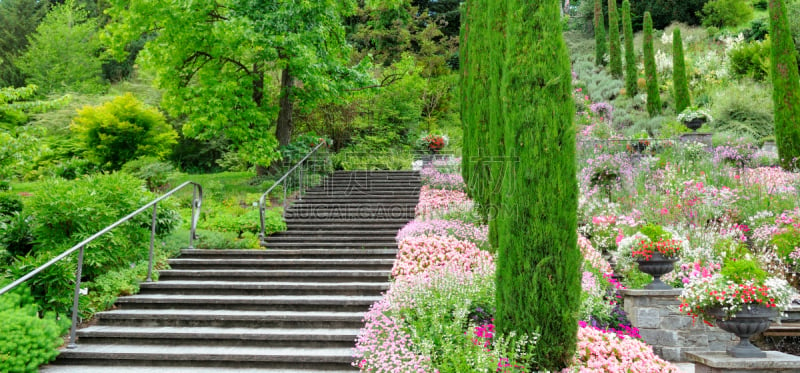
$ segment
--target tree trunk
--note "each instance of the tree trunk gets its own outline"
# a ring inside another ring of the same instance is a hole
[[[293,127],[293,120],[292,116],[293,106],[293,97],[292,93],[293,85],[293,78],[288,66],[282,70],[281,83],[281,89],[280,104],[276,128],[276,137],[280,146],[288,145],[290,143]]]

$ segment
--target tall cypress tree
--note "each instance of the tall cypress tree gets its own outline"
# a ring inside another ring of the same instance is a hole
[[[782,0],[769,0],[769,7],[771,48],[771,73],[773,84],[774,124],[775,138],[781,165],[784,169],[789,170],[796,168],[800,157],[800,80],[796,58],[795,46],[788,23],[785,4]]]
[[[643,49],[644,63],[646,79],[647,93],[647,110],[651,118],[661,113],[661,105],[656,67],[654,55],[653,38],[653,31],[652,20],[649,12],[645,12],[643,24],[644,28]]]
[[[582,258],[577,248],[576,219],[578,189],[576,177],[574,107],[571,101],[571,71],[568,53],[562,34],[558,0],[508,0],[507,4],[506,55],[503,77],[503,100],[507,165],[502,185],[503,199],[499,225],[499,246],[496,277],[497,299],[495,323],[500,334],[512,332],[530,334],[539,331],[541,335],[533,357],[537,364],[526,368],[557,371],[569,365],[575,351],[577,327],[576,312],[580,303],[580,265]]]
[[[680,28],[676,27],[673,31],[673,77],[674,95],[676,110],[677,113],[681,113],[686,108],[691,105],[691,101],[687,82],[685,62],[681,36]]]
[[[490,43],[488,39],[489,20],[487,16],[488,6],[491,0],[470,0],[467,4],[466,24],[468,30],[464,32],[464,36],[467,41],[467,47],[462,61],[467,64],[462,72],[462,86],[465,91],[466,99],[462,103],[464,138],[464,146],[467,150],[462,152],[462,176],[466,176],[467,188],[469,194],[485,212],[488,205],[489,164],[485,161],[488,154],[488,107],[487,103],[491,95],[489,88],[489,67],[491,66],[489,58]]]
[[[623,0],[622,5],[622,19],[624,35],[625,51],[625,80],[626,94],[630,97],[634,97],[638,91],[637,82],[637,75],[635,55],[630,10],[630,4],[629,0]]]
[[[503,64],[505,57],[506,19],[506,1],[490,1],[488,14],[490,21],[490,52],[489,61],[496,61],[490,67],[489,80],[490,84],[489,111],[488,139],[489,171],[490,180],[488,193],[489,197],[489,241],[492,247],[496,249],[499,245],[498,218],[497,214],[501,208],[502,200],[501,188],[503,176],[505,148],[504,143],[504,126],[502,88]]]
[[[472,61],[468,52],[471,45],[471,39],[472,27],[470,21],[474,14],[472,10],[474,5],[472,1],[468,1],[462,8],[459,47],[459,58],[460,110],[463,136],[462,141],[462,166],[461,173],[466,185],[471,185],[471,161],[473,149],[473,144],[474,130],[471,126],[472,124],[471,117],[472,119],[473,105],[469,102],[473,94],[472,89],[474,85],[470,79],[472,78]],[[471,188],[467,188],[467,193],[472,196]]]
[[[609,39],[610,71],[613,76],[618,78],[622,76],[622,70],[621,53],[617,7],[616,0],[608,0],[608,14],[609,26],[608,33]]]
[[[602,0],[595,0],[594,5],[594,18],[595,48],[596,58],[595,62],[597,66],[605,65],[604,57],[608,49],[606,42],[605,28],[605,24],[602,7]]]

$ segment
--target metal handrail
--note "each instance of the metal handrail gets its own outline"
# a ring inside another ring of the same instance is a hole
[[[10,284],[0,290],[0,295],[4,294],[78,250],[79,252],[72,311],[72,323],[70,331],[69,342],[67,348],[76,348],[75,342],[77,318],[84,253],[86,245],[147,209],[152,207],[151,235],[150,240],[148,269],[146,281],[151,283],[152,277],[157,211],[157,204],[178,191],[191,184],[193,188],[192,209],[192,217],[189,242],[189,248],[193,248],[193,244],[196,237],[196,228],[200,213],[203,192],[201,185],[193,182],[188,181],[147,204],[84,240]]]
[[[284,209],[283,213],[285,217],[287,188],[285,184],[288,177],[291,174],[297,169],[299,169],[298,185],[302,194],[302,169],[300,167],[307,159],[313,155],[323,146],[327,146],[328,145],[326,141],[322,141],[317,145],[307,154],[290,169],[259,197],[260,230],[259,237],[261,239],[265,238],[265,222],[266,200],[267,196],[280,184],[284,184],[283,191],[283,201]]]

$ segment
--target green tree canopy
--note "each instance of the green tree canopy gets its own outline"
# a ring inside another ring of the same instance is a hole
[[[157,109],[148,107],[138,100],[132,94],[128,93],[100,106],[87,106],[79,110],[78,114],[70,125],[70,129],[77,134],[85,145],[87,158],[104,168],[108,170],[118,170],[127,162],[143,156],[154,156],[162,159],[170,153],[172,145],[177,144],[177,134],[166,122],[164,117]]]
[[[187,117],[183,132],[188,136],[203,140],[226,135],[248,160],[258,165],[268,165],[278,157],[276,146],[288,144],[292,136],[294,103],[302,109],[312,108],[317,102],[341,95],[354,86],[371,80],[364,72],[367,64],[360,64],[354,68],[348,65],[350,49],[345,39],[342,17],[354,10],[355,1],[277,1],[235,0],[178,2],[165,0],[112,0],[107,13],[112,17],[106,31],[110,49],[123,59],[125,46],[145,34],[151,35],[140,56],[142,65],[156,73],[158,86],[165,90],[163,105],[171,115]]]
[[[83,92],[96,92],[102,89],[103,83],[101,79],[102,63],[98,56],[100,44],[96,36],[97,28],[96,19],[89,18],[89,13],[72,0],[67,0],[63,4],[55,6],[45,17],[36,29],[36,32],[29,37],[29,47],[17,60],[16,64],[27,77],[28,82],[39,86],[44,93],[76,91]]]
[[[4,25],[0,29],[0,87],[23,87],[25,83],[23,74],[14,63],[15,59],[28,47],[28,36],[35,31],[37,26],[47,12],[49,2],[36,0],[2,0],[0,4],[0,25]]]

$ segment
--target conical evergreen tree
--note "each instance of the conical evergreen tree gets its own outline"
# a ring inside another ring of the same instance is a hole
[[[524,334],[541,333],[532,362],[525,371],[539,370],[558,371],[570,364],[576,347],[577,322],[576,311],[580,304],[580,267],[583,259],[577,248],[576,218],[578,190],[576,177],[574,107],[571,98],[571,68],[567,49],[562,35],[558,0],[508,0],[505,64],[503,75],[503,94],[507,166],[502,186],[503,199],[499,225],[499,241],[496,282],[497,294],[495,324],[500,335],[513,331]]]
[[[769,0],[769,7],[771,48],[771,73],[773,85],[774,120],[774,132],[781,166],[787,170],[792,170],[797,168],[800,157],[800,80],[796,58],[796,51],[788,23],[785,4],[782,0]]]
[[[489,194],[489,207],[487,211],[489,215],[489,242],[494,249],[499,246],[498,218],[497,214],[502,205],[501,190],[505,158],[504,131],[504,124],[502,90],[503,60],[505,60],[506,18],[506,1],[490,1],[488,16],[490,20],[490,53],[489,60],[494,61],[490,68],[489,86],[491,94],[489,98],[489,123],[488,128],[489,172],[490,178],[488,196]]]
[[[609,49],[610,61],[609,65],[610,71],[613,76],[618,78],[622,77],[622,71],[621,50],[620,43],[619,26],[616,0],[608,0],[608,13],[609,27],[608,31],[609,41]]]
[[[681,36],[680,28],[676,27],[673,31],[673,77],[674,95],[676,110],[677,113],[681,113],[686,108],[691,105],[691,101],[687,82],[685,62]]]
[[[661,103],[659,93],[659,89],[657,73],[654,54],[653,37],[653,29],[652,20],[649,12],[645,12],[643,24],[644,29],[643,48],[644,63],[646,79],[647,93],[647,110],[651,118],[661,113]]]
[[[462,176],[466,176],[468,194],[482,207],[488,206],[488,199],[487,186],[490,181],[488,174],[488,164],[486,160],[488,153],[488,136],[486,136],[488,121],[488,100],[491,95],[489,88],[489,68],[491,64],[489,58],[488,21],[487,13],[489,0],[469,0],[466,7],[466,31],[462,31],[462,36],[465,40],[467,45],[462,55],[464,65],[461,72],[461,81],[464,98],[462,102],[462,123],[464,140],[464,149],[462,149]]]
[[[471,80],[472,76],[471,56],[468,52],[470,45],[472,28],[470,22],[473,15],[472,8],[474,5],[470,0],[461,10],[461,25],[459,39],[459,71],[460,111],[462,127],[462,167],[461,171],[463,179],[466,185],[470,185],[471,181],[471,161],[473,149],[473,144],[474,130],[471,126],[471,121],[473,106],[469,103],[473,93],[472,89],[474,85]],[[471,196],[471,191],[467,187],[467,192]]]
[[[602,6],[602,0],[595,0],[594,5],[594,30],[596,46],[595,47],[595,62],[597,66],[605,65],[604,57],[608,50],[605,32],[605,24]]]
[[[625,51],[625,81],[626,93],[628,97],[634,97],[637,93],[638,89],[637,84],[637,75],[633,35],[630,11],[630,4],[629,0],[623,0],[622,5],[622,19],[624,35]]]

